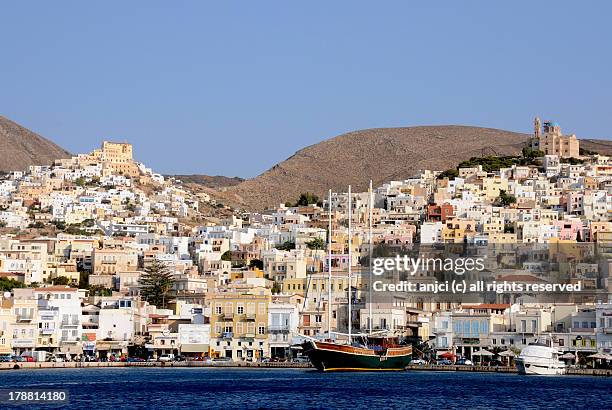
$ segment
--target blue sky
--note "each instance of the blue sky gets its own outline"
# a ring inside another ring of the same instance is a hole
[[[3,51],[0,60],[0,113],[51,139],[72,152],[88,152],[104,139],[127,140],[135,145],[136,158],[164,173],[199,173],[249,177],[256,175],[303,147],[354,129],[435,124],[467,124],[530,132],[534,114],[560,122],[564,131],[586,137],[612,137],[607,121],[612,117],[611,2],[519,1],[506,2],[478,1],[419,2],[401,1],[221,1],[148,1],[73,1],[6,2],[2,8],[0,30]]]

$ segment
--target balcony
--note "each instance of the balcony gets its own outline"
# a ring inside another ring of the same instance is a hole
[[[232,312],[225,312],[221,314],[220,313],[220,318],[224,320],[233,320],[234,317],[234,313]]]
[[[56,332],[54,328],[41,328],[40,331],[41,335],[51,335]]]
[[[255,338],[255,334],[253,333],[245,333],[242,337],[242,339],[253,339]]]
[[[19,322],[30,322],[33,320],[33,316],[31,315],[17,315],[16,317],[16,321]]]
[[[256,314],[254,313],[248,313],[245,315],[245,319],[248,321],[252,321],[256,320]]]
[[[64,328],[74,328],[79,327],[79,324],[81,324],[77,321],[62,321],[61,323],[61,327]]]
[[[221,339],[227,340],[231,340],[233,337],[233,332],[223,332],[221,335]]]
[[[277,334],[281,333],[282,334],[286,334],[290,333],[290,328],[287,326],[269,326],[268,331],[273,334]]]

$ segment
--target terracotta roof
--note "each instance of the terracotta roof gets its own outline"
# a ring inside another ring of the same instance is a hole
[[[497,280],[509,281],[532,282],[545,282],[545,281],[541,279],[531,275],[522,274],[519,274],[515,275],[509,275],[500,277],[499,276]]]
[[[510,307],[512,305],[508,304],[504,304],[486,303],[482,303],[484,304],[472,305],[464,305],[463,308],[468,309],[506,309]]]
[[[35,288],[34,291],[43,292],[71,292],[76,291],[79,289],[77,288],[73,288],[68,286],[54,285],[56,286],[43,287]]]
[[[0,272],[0,277],[20,276],[25,276],[25,274],[21,272]]]

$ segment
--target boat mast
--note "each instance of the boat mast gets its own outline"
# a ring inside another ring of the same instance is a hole
[[[332,215],[332,192],[330,188],[329,192],[328,207],[328,217],[329,221],[328,234],[328,338],[331,339],[331,330],[332,308],[332,292],[331,288],[332,278]]]
[[[351,188],[350,184],[348,187],[348,338],[349,344],[351,344],[352,324],[352,272],[351,268],[352,262],[352,253],[351,249],[352,245],[351,231],[352,215],[352,207]]]
[[[369,215],[368,221],[369,225],[369,259],[369,282],[368,309],[368,326],[369,334],[373,333],[372,332],[372,268],[372,258],[373,250],[372,239],[373,209],[372,184],[372,180],[370,180],[368,201]]]

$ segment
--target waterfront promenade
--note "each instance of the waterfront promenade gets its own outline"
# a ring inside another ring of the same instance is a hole
[[[62,362],[58,363],[50,362],[34,362],[0,363],[0,370],[25,369],[46,369],[81,368],[85,369],[133,367],[144,368],[227,368],[302,368],[313,368],[309,363],[286,363],[280,362],[262,363],[240,362],[216,362],[186,361],[184,362],[170,362],[166,363],[158,362]],[[516,367],[502,366],[497,367],[481,366],[442,365],[408,365],[405,370],[412,371],[468,372],[491,373],[517,373]],[[569,368],[566,375],[576,375],[593,376],[612,377],[612,369],[593,369],[583,368],[579,369]]]

